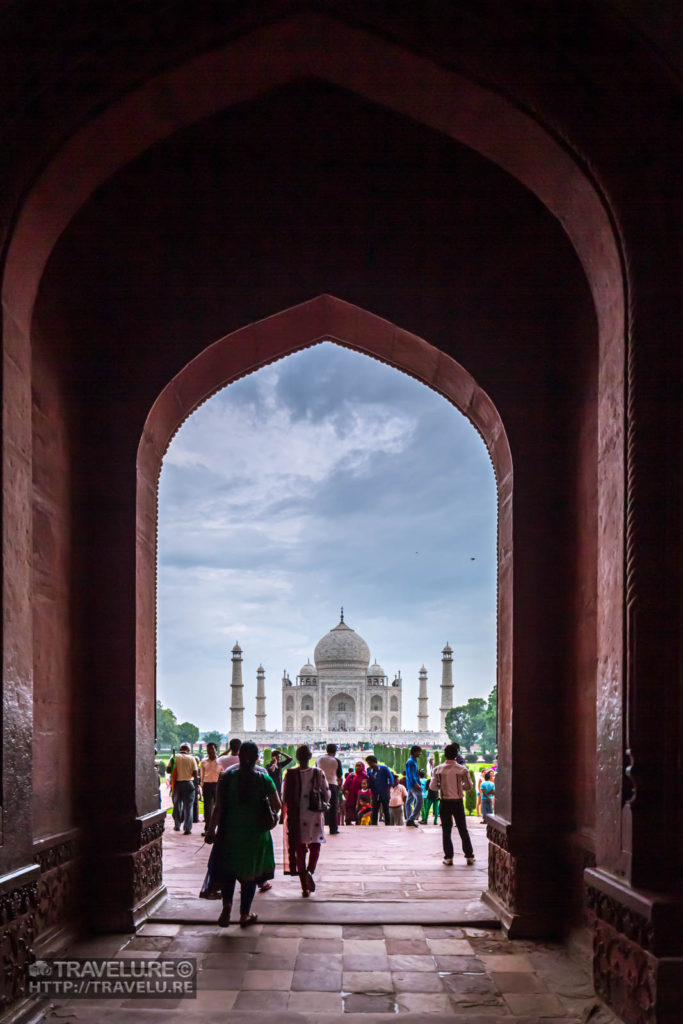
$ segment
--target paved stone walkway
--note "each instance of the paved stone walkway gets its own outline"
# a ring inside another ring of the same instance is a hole
[[[452,868],[441,864],[440,829],[429,826],[418,831],[405,828],[349,828],[324,844],[314,897],[301,899],[298,881],[277,873],[272,891],[255,899],[260,923],[242,931],[236,924],[221,930],[214,923],[221,906],[195,899],[209,853],[198,834],[186,837],[167,828],[165,839],[165,876],[172,893],[166,905],[134,935],[107,936],[74,946],[72,954],[121,958],[197,957],[198,990],[197,999],[75,1001],[54,1006],[46,1018],[52,1024],[71,1021],[75,1024],[147,1024],[210,1019],[213,1024],[250,1024],[266,1016],[279,1024],[331,1024],[336,1021],[363,1024],[400,1018],[401,1024],[481,1021],[490,1024],[534,1024],[547,1020],[559,1024],[612,1024],[617,1020],[596,1001],[586,966],[571,960],[559,945],[507,941],[500,929],[467,920],[470,912],[480,913],[483,922],[491,918],[478,899],[486,880],[486,842],[483,826],[470,820],[477,857],[476,867],[468,868],[460,856]],[[281,846],[278,828],[274,834],[280,864]]]
[[[282,874],[283,847],[281,826],[273,831],[277,875],[268,896],[257,896],[257,910],[262,920],[272,923],[364,923],[367,919],[367,900],[372,900],[376,917],[387,923],[416,922],[430,924],[453,923],[497,924],[480,897],[487,884],[487,843],[484,825],[472,818],[467,821],[476,855],[475,866],[466,866],[456,833],[454,867],[443,866],[441,828],[432,824],[416,829],[405,827],[341,827],[339,835],[326,839],[316,871],[316,896],[308,901],[301,898],[299,880]],[[197,898],[210,852],[200,836],[201,824],[188,836],[174,831],[169,818],[164,837],[164,877],[170,897],[153,919],[188,923],[213,922],[217,915],[213,905]]]
[[[210,1019],[215,1024],[246,1024],[269,1017],[280,1024],[330,1024],[341,1019],[359,1024],[401,1018],[401,1024],[415,1024],[419,1021],[481,1021],[490,1024],[533,1024],[546,1020],[566,1024],[590,1020],[592,1024],[606,1024],[615,1020],[596,1003],[587,973],[567,957],[561,948],[544,944],[507,941],[499,930],[401,925],[256,925],[248,929],[147,923],[135,937],[112,937],[75,948],[74,953],[122,957],[194,956],[199,962],[197,999],[134,1001],[116,1000],[75,1002],[54,1008],[47,1018],[51,1023],[70,1021],[86,1024],[133,1024],[140,1022]]]

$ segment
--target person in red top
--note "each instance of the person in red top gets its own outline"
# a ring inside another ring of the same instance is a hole
[[[354,772],[346,777],[343,788],[346,804],[345,823],[349,825],[356,822],[356,805],[357,795],[360,789],[362,780],[367,778],[367,774],[364,763],[361,761],[356,762]]]

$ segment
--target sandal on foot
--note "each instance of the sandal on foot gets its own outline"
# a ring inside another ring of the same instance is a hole
[[[316,888],[316,884],[312,875],[310,871],[306,871],[305,876],[306,886],[309,893],[315,892]]]
[[[217,922],[218,926],[223,927],[227,927],[230,922],[232,904],[223,907],[222,911],[219,917]]]
[[[259,887],[259,892],[264,893],[272,889],[272,885],[270,882],[266,882],[266,883]]]
[[[250,913],[250,914],[240,916],[240,921],[239,923],[241,928],[245,928],[257,922],[259,916]]]

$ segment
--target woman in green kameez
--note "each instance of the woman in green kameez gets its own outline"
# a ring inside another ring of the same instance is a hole
[[[259,755],[256,743],[244,742],[239,751],[239,766],[224,771],[218,781],[216,802],[207,831],[206,842],[214,844],[207,866],[207,872],[199,896],[208,899],[223,899],[223,908],[217,924],[224,927],[229,924],[233,897],[236,882],[240,881],[240,926],[245,927],[255,922],[258,916],[250,912],[256,888],[274,877],[274,858],[272,837],[264,818],[264,801],[268,800],[273,811],[278,814],[281,806],[275,785],[269,776],[254,769]]]

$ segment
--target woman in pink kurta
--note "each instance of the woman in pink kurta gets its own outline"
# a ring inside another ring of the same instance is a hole
[[[284,809],[284,874],[299,875],[303,897],[308,897],[316,888],[313,874],[319,858],[321,843],[325,843],[325,811],[311,809],[312,803],[323,803],[329,807],[330,791],[325,774],[318,768],[309,766],[311,751],[307,745],[302,745],[296,750],[297,768],[289,768],[285,774],[282,798]],[[312,793],[318,796],[313,800]]]

